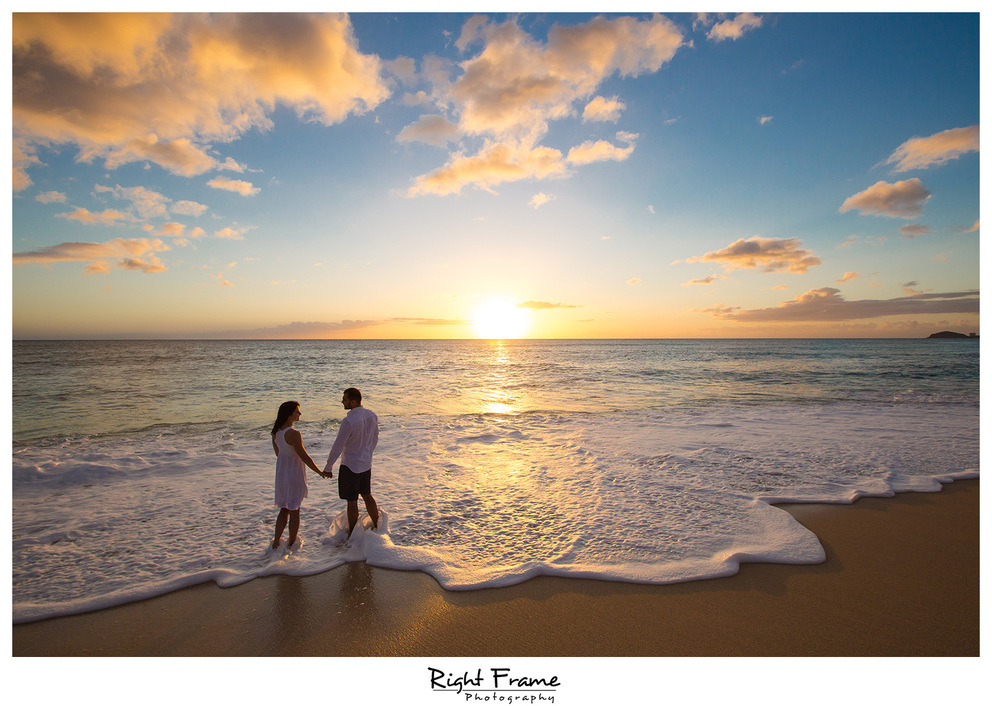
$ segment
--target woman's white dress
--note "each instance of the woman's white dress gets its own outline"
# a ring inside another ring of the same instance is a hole
[[[293,427],[287,427],[278,431],[274,436],[278,452],[276,465],[275,488],[275,506],[295,511],[301,508],[302,500],[308,495],[305,465],[295,450],[285,439],[285,433]]]

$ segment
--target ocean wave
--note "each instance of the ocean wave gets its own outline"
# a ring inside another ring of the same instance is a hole
[[[273,456],[266,428],[232,429],[214,425],[150,428],[139,434],[82,437],[21,448],[14,453],[12,553],[15,621],[107,606],[206,580],[227,584],[269,573],[315,574],[349,560],[365,560],[378,566],[426,571],[452,591],[503,585],[547,574],[659,583],[724,575],[745,560],[813,562],[822,550],[813,536],[772,504],[784,502],[849,502],[858,497],[937,491],[942,483],[978,475],[978,409],[965,405],[944,407],[858,403],[849,405],[741,406],[599,414],[384,416],[374,468],[376,498],[390,514],[389,531],[358,552],[329,543],[329,528],[343,507],[333,482],[310,475],[310,492],[302,511],[302,549],[276,561],[266,555],[275,515],[272,499]],[[331,428],[324,436],[303,432],[315,460],[330,445]]]

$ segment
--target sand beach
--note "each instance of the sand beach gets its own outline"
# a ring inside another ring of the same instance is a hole
[[[445,591],[427,574],[380,569],[356,562],[313,577],[271,576],[225,590],[207,583],[151,599],[100,611],[13,626],[13,656],[255,656],[442,657],[497,656],[517,657],[822,656],[979,656],[979,480],[950,483],[939,493],[908,493],[889,498],[863,498],[850,505],[810,504],[783,506],[821,539],[828,560],[813,566],[745,564],[735,576],[673,585],[653,586],[543,576],[511,587],[462,592]]]

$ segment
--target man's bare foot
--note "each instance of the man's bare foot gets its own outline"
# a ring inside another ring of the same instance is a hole
[[[272,544],[271,547],[273,549],[277,549],[280,544],[280,540],[281,539],[277,538],[275,539],[274,539]]]

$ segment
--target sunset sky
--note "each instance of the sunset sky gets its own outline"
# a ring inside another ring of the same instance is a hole
[[[499,14],[383,14],[343,15],[13,15],[12,317],[16,338],[320,338],[897,336],[922,337],[943,329],[979,333],[979,15],[751,14],[725,15]]]

